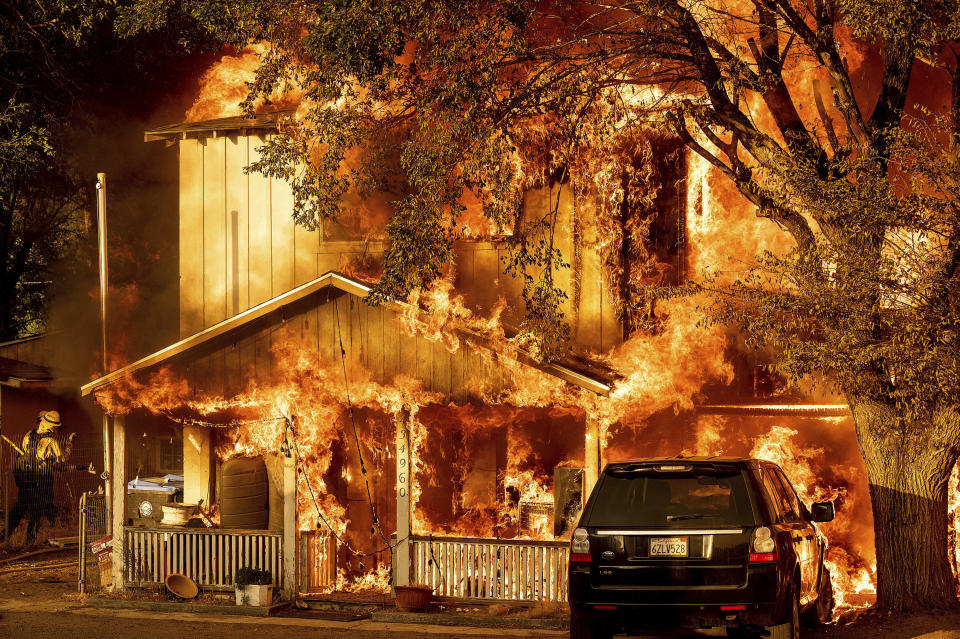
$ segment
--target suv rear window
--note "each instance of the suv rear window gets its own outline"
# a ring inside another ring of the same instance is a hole
[[[696,469],[682,473],[664,473],[651,470],[633,470],[619,471],[612,468],[605,473],[596,494],[588,525],[593,526],[629,527],[636,526],[690,528],[724,525],[750,525],[755,523],[755,515],[751,504],[745,474],[741,471],[703,471]]]

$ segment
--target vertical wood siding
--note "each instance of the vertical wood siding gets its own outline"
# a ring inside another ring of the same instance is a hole
[[[203,162],[204,148],[200,140],[188,138],[180,143],[180,312],[180,336],[184,337],[203,329],[203,284],[204,279],[202,258],[204,237],[203,226],[203,173],[204,169]]]
[[[450,351],[442,344],[409,334],[402,327],[397,312],[386,308],[368,306],[361,298],[341,292],[326,291],[282,311],[278,311],[240,329],[218,345],[213,345],[202,354],[183,363],[185,377],[191,380],[195,391],[215,395],[232,395],[243,390],[251,382],[262,384],[275,382],[289,372],[278,369],[271,350],[279,341],[292,341],[308,352],[316,352],[320,360],[330,366],[340,367],[339,342],[341,338],[348,360],[361,363],[377,382],[389,383],[400,374],[420,380],[426,390],[447,395],[455,402],[462,403],[473,399],[469,392],[482,387],[494,393],[512,384],[495,362],[464,341],[457,350]]]
[[[272,253],[271,196],[272,180],[259,173],[251,173],[246,176],[248,180],[249,204],[248,240],[249,244],[249,265],[247,274],[249,290],[249,302],[252,307],[271,298],[272,279],[271,260]],[[256,150],[265,143],[262,138],[251,136],[246,138],[250,163],[260,160],[260,153]]]
[[[204,139],[203,150],[203,302],[203,314],[204,328],[226,319],[227,299],[227,256],[226,249],[228,242],[226,219],[226,184],[225,180],[226,154],[225,137]]]
[[[249,308],[249,223],[250,214],[249,193],[249,179],[242,169],[249,164],[249,146],[250,138],[246,136],[231,136],[226,139],[226,171],[225,175],[227,252],[226,269],[228,298],[227,303],[227,315],[232,316]]]
[[[267,140],[261,135],[234,135],[180,140],[180,334],[185,337],[296,287],[330,270],[340,270],[366,253],[379,260],[386,246],[380,241],[322,241],[319,231],[309,231],[292,223],[293,197],[288,183],[242,170],[260,157],[257,149]],[[461,242],[457,250],[457,286],[469,305],[487,315],[501,297],[508,301],[505,318],[517,325],[523,313],[520,281],[504,273],[505,248],[492,242]],[[574,334],[578,344],[593,351],[606,351],[621,341],[620,327],[604,284],[596,234],[587,212],[584,225],[580,310]],[[573,245],[567,228],[573,205],[568,188],[560,192],[557,245],[571,261]],[[434,345],[422,351],[402,342],[390,346],[399,349],[399,359],[418,368],[433,357],[429,351],[442,346]],[[468,370],[455,358],[448,368],[431,371],[431,376],[450,380],[443,385],[456,388]],[[524,206],[537,210],[556,205],[557,190],[529,192]],[[557,283],[570,290],[570,270],[559,271]],[[574,317],[569,298],[562,309],[568,318]],[[386,361],[373,362],[379,373]],[[383,335],[368,335],[369,339],[384,339]],[[320,343],[321,352],[331,346]]]

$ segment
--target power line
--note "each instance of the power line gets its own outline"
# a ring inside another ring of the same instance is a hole
[[[345,350],[343,346],[342,336],[337,299],[334,299],[335,312],[337,325],[337,331],[342,368],[345,386],[345,394],[348,408],[348,412],[353,432],[360,464],[361,474],[364,481],[368,503],[369,504],[373,523],[382,540],[389,546],[390,543],[383,531],[377,515],[375,506],[373,502],[369,483],[360,444],[354,416],[345,361]]]
[[[340,536],[330,523],[323,515],[309,477],[305,471],[305,465],[296,440],[296,434],[290,419],[284,418],[286,423],[285,430],[287,427],[290,431],[289,441],[293,444],[294,452],[296,459],[298,473],[303,474],[319,519],[328,528],[330,532],[337,540],[341,544],[352,554],[358,558],[362,558],[379,554],[391,550],[409,538],[407,537],[392,544],[385,540],[386,546],[373,551],[364,553],[355,549],[345,540]]]

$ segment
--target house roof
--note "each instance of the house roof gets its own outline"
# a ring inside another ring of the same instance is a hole
[[[81,387],[81,395],[86,396],[100,388],[137,371],[163,363],[199,347],[214,339],[240,328],[268,314],[325,289],[333,288],[360,297],[366,297],[371,289],[368,285],[334,271],[330,271],[319,277],[294,289],[196,333],[126,366],[103,376]],[[523,351],[518,350],[508,354],[522,362],[576,386],[604,396],[610,393],[611,383],[606,375],[592,374],[580,366],[573,367],[562,364],[538,362]],[[460,330],[464,335],[472,338],[482,347],[490,346],[483,336]],[[398,309],[408,309],[410,305],[397,301],[389,301],[385,305]]]
[[[15,387],[48,385],[53,379],[53,375],[49,368],[4,357],[0,357],[0,384]]]
[[[234,117],[228,117],[195,122],[185,122],[158,127],[144,132],[144,138],[146,142],[162,140],[175,140],[199,136],[225,134],[236,132],[244,133],[250,131],[278,131],[281,124],[293,115],[294,110],[288,109],[268,113],[258,114],[254,118]]]

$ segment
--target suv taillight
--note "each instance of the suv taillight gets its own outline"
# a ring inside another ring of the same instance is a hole
[[[570,554],[570,562],[591,562],[589,536],[588,531],[584,528],[578,528],[574,530],[571,541]]]
[[[760,526],[754,530],[751,540],[749,562],[772,562],[777,560],[776,545],[770,529],[764,526]]]

